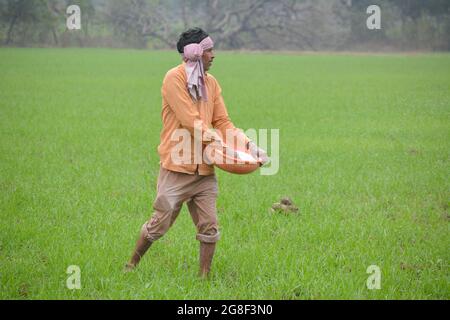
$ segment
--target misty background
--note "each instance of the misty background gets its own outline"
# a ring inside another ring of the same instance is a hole
[[[0,45],[20,47],[102,47],[123,48],[174,49],[180,33],[190,27],[199,26],[211,35],[217,48],[224,50],[295,50],[318,51],[448,51],[450,47],[450,0],[238,0],[28,0],[0,0]],[[81,30],[67,30],[67,6],[77,4],[81,9]],[[381,7],[381,30],[369,30],[365,24],[370,14],[366,13],[367,7],[374,4]]]

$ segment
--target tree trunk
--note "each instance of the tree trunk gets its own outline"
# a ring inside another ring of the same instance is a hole
[[[57,47],[59,44],[58,37],[56,33],[56,31],[54,27],[52,27],[52,33],[55,44]]]
[[[186,0],[183,0],[181,6],[182,4],[182,17],[184,28],[185,31],[187,29],[189,24],[188,22],[186,8]]]
[[[15,15],[11,21],[7,34],[7,39],[5,41],[5,45],[9,45],[11,43],[12,39],[12,32],[18,17],[18,15]]]

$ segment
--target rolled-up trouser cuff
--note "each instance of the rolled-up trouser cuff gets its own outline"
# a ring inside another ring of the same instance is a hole
[[[197,234],[196,239],[201,242],[206,243],[215,243],[219,241],[220,239],[220,233],[218,232],[212,235],[201,234]]]
[[[143,236],[146,240],[150,242],[154,242],[160,238],[161,236],[162,238],[162,234],[156,234],[158,235],[153,234],[153,236],[150,234],[149,229],[148,222],[146,222],[142,227],[141,232],[141,236]]]

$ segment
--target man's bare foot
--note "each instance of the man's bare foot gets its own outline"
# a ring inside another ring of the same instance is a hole
[[[123,271],[125,273],[131,272],[135,270],[136,266],[132,264],[128,263],[127,263],[124,268]]]

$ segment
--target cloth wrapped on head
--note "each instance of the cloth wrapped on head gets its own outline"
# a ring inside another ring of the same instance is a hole
[[[195,43],[189,44],[184,47],[184,51],[182,55],[183,59],[186,63],[185,67],[187,76],[187,87],[190,94],[196,101],[199,98],[207,102],[207,92],[205,84],[205,74],[202,57],[205,50],[213,48],[214,43],[210,37],[208,36],[199,43]]]

